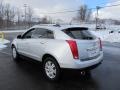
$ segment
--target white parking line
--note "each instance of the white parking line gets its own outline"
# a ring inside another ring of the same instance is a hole
[[[5,54],[10,56],[12,55],[6,52],[0,51],[0,53]]]

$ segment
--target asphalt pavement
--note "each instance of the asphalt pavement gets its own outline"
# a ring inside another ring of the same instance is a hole
[[[120,90],[120,48],[116,47],[109,46],[105,46],[103,47],[104,53],[104,60],[102,64],[98,67],[95,69],[91,71],[91,76],[89,77],[85,77],[81,76],[79,71],[67,70],[63,71],[62,74],[61,80],[59,82],[55,82],[55,83],[47,81],[44,77],[42,70],[42,67],[40,62],[22,59],[18,63],[12,60],[10,45],[11,44],[7,44],[8,46],[8,47],[0,51],[0,90]],[[10,34],[5,34],[5,38],[11,41],[14,37],[15,37],[20,33],[8,33]]]

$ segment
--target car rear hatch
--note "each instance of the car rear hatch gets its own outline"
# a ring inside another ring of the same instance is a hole
[[[97,38],[88,31],[88,28],[84,28],[79,27],[75,28],[70,28],[63,30],[67,35],[73,38],[77,45],[78,52],[79,58],[81,61],[86,61],[94,59],[98,57],[99,57],[100,53],[100,42],[98,38]]]

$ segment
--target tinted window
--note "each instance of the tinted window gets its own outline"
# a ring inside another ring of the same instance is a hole
[[[54,37],[54,35],[52,31],[47,31],[47,38],[53,39]]]
[[[83,39],[90,40],[95,39],[95,36],[91,34],[88,30],[88,28],[68,28],[70,29],[63,30],[66,34],[75,39]]]
[[[24,34],[22,38],[26,39],[27,38],[31,38],[32,34],[33,33],[35,29],[34,28],[30,30]]]
[[[54,37],[54,35],[52,31],[45,29],[40,28],[36,28],[32,35],[32,38],[48,38],[53,39]]]

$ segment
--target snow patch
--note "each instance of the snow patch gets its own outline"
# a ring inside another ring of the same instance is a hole
[[[115,31],[112,33],[110,33],[110,30],[105,30],[107,31],[103,30],[100,30],[102,31],[91,31],[92,33],[98,37],[100,37],[102,41],[106,41],[114,43],[115,42],[119,42],[120,44],[120,33],[117,33],[120,31]]]
[[[7,47],[8,46],[4,44],[10,43],[10,41],[5,39],[1,40],[3,39],[0,39],[0,50],[1,50]]]
[[[0,44],[0,50],[1,50],[7,47],[7,45],[4,45]]]
[[[7,31],[0,31],[0,32],[7,33],[12,33],[23,32],[28,31],[26,30],[11,30]]]
[[[6,44],[11,42],[10,41],[5,39],[1,40],[3,39],[0,39],[0,45],[2,44]]]

